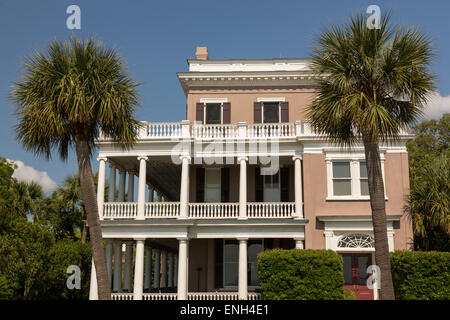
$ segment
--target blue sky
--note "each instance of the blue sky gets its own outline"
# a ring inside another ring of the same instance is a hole
[[[142,98],[138,118],[148,121],[177,121],[185,118],[185,98],[175,72],[187,71],[186,59],[194,56],[196,45],[207,46],[211,59],[244,58],[254,58],[307,57],[311,51],[313,40],[324,28],[332,24],[345,22],[350,15],[365,9],[372,4],[376,4],[384,11],[391,11],[394,22],[407,26],[414,26],[431,36],[436,52],[433,69],[438,79],[437,84],[438,94],[429,117],[436,117],[450,101],[450,1],[344,1],[322,0],[306,1],[262,0],[254,1],[240,0],[140,1],[135,0],[121,1],[106,0],[86,1],[45,0],[41,1],[0,0],[0,33],[3,44],[0,49],[0,106],[2,113],[0,120],[0,156],[21,161],[29,168],[21,173],[26,177],[36,176],[44,184],[61,183],[66,176],[76,171],[76,160],[73,151],[66,164],[55,157],[49,161],[38,158],[23,149],[15,139],[13,128],[16,122],[8,95],[12,82],[21,79],[23,58],[35,50],[43,50],[52,39],[64,40],[73,35],[84,38],[92,36],[115,48],[125,57],[132,77],[142,84],[138,90]],[[67,30],[66,25],[66,7],[76,3],[81,9],[81,30]],[[94,171],[98,166],[94,160]]]

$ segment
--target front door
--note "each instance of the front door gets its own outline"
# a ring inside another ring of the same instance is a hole
[[[372,257],[370,253],[353,253],[349,254],[345,253],[347,254],[342,254],[343,259],[344,279],[344,287],[349,290],[353,292],[358,300],[373,300],[373,289],[369,289],[367,286],[367,279],[370,275],[366,272],[368,267],[371,263]]]

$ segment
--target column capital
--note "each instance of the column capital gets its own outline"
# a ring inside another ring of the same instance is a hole
[[[238,156],[237,158],[238,162],[244,161],[247,162],[248,161],[248,157],[244,156]]]
[[[136,237],[132,239],[135,241],[144,241],[147,239],[144,237]]]
[[[298,160],[302,160],[302,156],[300,155],[296,155],[292,157],[292,159],[293,161]]]
[[[97,161],[106,161],[104,162],[108,161],[108,158],[107,157],[97,157]]]
[[[114,163],[110,160],[112,159],[107,159],[107,161],[109,165],[110,168],[113,169],[118,168],[118,166]]]
[[[177,240],[180,241],[188,241],[191,239],[188,237],[177,237]]]
[[[138,156],[137,159],[138,161],[143,160],[147,161],[148,159],[148,157],[146,156]]]
[[[127,172],[126,171],[124,168],[120,167],[118,167],[119,174],[123,174]]]
[[[128,170],[128,173],[131,175],[137,175],[138,173],[139,172],[135,169],[130,169],[132,170]]]
[[[191,156],[187,154],[182,154],[184,155],[180,155],[180,160],[184,160],[187,159],[190,163],[191,159]]]
[[[250,239],[247,237],[237,237],[236,239],[239,241],[247,241]]]

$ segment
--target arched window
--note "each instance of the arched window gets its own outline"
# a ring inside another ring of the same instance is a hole
[[[341,237],[338,242],[338,247],[341,248],[373,248],[374,246],[374,239],[372,236],[365,234],[349,234]]]

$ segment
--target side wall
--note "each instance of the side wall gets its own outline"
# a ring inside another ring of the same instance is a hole
[[[327,177],[325,155],[319,154],[303,154],[304,208],[305,218],[310,221],[305,227],[305,247],[309,249],[325,249],[325,243],[323,231],[323,224],[317,220],[317,216],[340,216],[371,215],[370,201],[334,201],[326,200],[327,194]],[[386,202],[386,211],[387,215],[402,215],[409,191],[408,157],[406,153],[398,153],[394,154],[385,154],[385,162],[386,194],[388,198]],[[410,220],[404,214],[396,228],[395,227],[394,246],[396,250],[404,250],[409,249],[412,243],[412,226]]]

